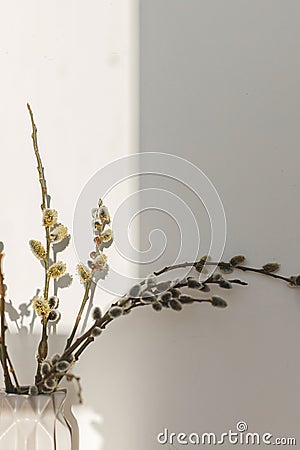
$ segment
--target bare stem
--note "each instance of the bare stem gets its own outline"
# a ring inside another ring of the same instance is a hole
[[[9,369],[12,374],[13,377],[15,382],[16,388],[17,386],[17,391],[20,392],[20,384],[19,384],[17,376],[14,368],[10,357],[9,356],[7,352],[7,360],[9,365]]]
[[[38,347],[38,352],[37,357],[38,365],[35,380],[36,386],[41,379],[41,372],[40,374],[41,366],[42,362],[46,359],[48,352],[48,344],[47,323],[47,318],[43,316],[42,321],[42,337]]]
[[[44,175],[44,170],[39,152],[37,138],[37,129],[36,125],[34,121],[33,113],[29,104],[27,102],[27,108],[28,108],[31,120],[32,128],[32,134],[33,146],[37,161],[38,165],[39,181],[41,186],[42,196],[42,203],[41,208],[43,212],[47,207],[47,192],[46,181]]]
[[[35,154],[37,162],[37,168],[39,176],[39,180],[41,188],[42,200],[41,208],[42,212],[48,207],[48,197],[46,179],[45,180],[44,169],[39,150],[37,136],[37,128],[34,119],[33,113],[29,104],[27,102],[27,107],[30,115],[32,127],[32,135],[33,147]],[[50,236],[50,228],[45,226],[46,240],[46,255],[45,262],[45,283],[44,294],[46,299],[48,298],[49,278],[48,280],[47,272],[49,267],[50,251],[50,245],[51,241]]]
[[[49,291],[50,276],[49,276],[48,272],[46,272],[45,283],[44,294],[44,298],[47,299],[48,299]]]
[[[0,341],[1,349],[1,362],[4,374],[4,379],[6,392],[10,393],[15,391],[14,387],[11,380],[7,362],[8,362],[8,355],[5,338],[6,327],[5,322],[5,293],[4,276],[2,270],[2,263],[3,253],[0,253],[0,304],[1,338],[1,343]]]
[[[89,344],[93,342],[94,341],[94,337],[93,336],[89,336],[77,351],[74,356],[75,356],[75,359],[77,362],[80,356]]]
[[[288,277],[283,276],[275,273],[269,272],[267,272],[263,269],[259,269],[246,266],[239,265],[234,268],[244,272],[249,271],[247,272],[252,272],[264,275],[266,275],[275,279],[278,279],[286,282],[290,284],[291,283],[291,279]]]
[[[37,168],[39,176],[39,180],[41,188],[42,200],[41,209],[43,213],[48,206],[48,199],[47,186],[45,177],[44,173],[44,169],[39,151],[38,145],[37,134],[37,128],[34,119],[33,113],[29,104],[27,102],[27,107],[30,115],[32,127],[32,138],[34,151],[36,156],[37,164]],[[39,345],[37,358],[38,364],[36,375],[36,380],[39,380],[40,376],[40,367],[41,363],[47,356],[48,349],[48,345],[47,341],[48,339],[46,327],[47,327],[47,319],[43,318],[42,321],[43,329],[42,334],[42,338]],[[51,242],[50,235],[50,228],[45,225],[46,241],[46,256],[44,261],[45,267],[44,299],[48,300],[49,284],[49,278],[48,271],[50,263],[50,246]]]
[[[91,279],[86,282],[84,296],[77,316],[76,319],[74,326],[69,338],[68,337],[65,349],[66,350],[70,347],[73,341],[80,322],[81,320],[84,309],[89,298],[89,295],[92,282],[92,276]]]

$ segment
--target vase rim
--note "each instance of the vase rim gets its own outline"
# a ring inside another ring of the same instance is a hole
[[[4,389],[0,389],[0,397],[6,397],[10,396],[11,397],[15,396],[20,397],[41,397],[39,396],[48,397],[52,397],[56,394],[59,394],[63,393],[65,397],[67,393],[67,389],[65,388],[61,388],[49,393],[40,393],[36,395],[32,395],[23,393],[7,393]]]

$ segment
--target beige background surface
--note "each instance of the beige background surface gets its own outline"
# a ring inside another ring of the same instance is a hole
[[[299,111],[300,89],[299,31],[300,7],[298,1],[219,1],[141,0],[141,147],[143,151],[163,151],[184,157],[199,166],[209,177],[217,188],[225,207],[228,229],[225,258],[237,253],[246,254],[249,264],[256,266],[268,260],[281,262],[283,274],[299,273],[299,213],[297,205],[299,194]],[[300,336],[300,293],[278,283],[254,276],[243,277],[251,283],[248,289],[236,287],[227,296],[230,305],[226,311],[214,311],[205,306],[186,308],[182,315],[174,317],[166,313],[155,320],[155,329],[149,315],[133,326],[142,328],[141,344],[147,348],[147,371],[140,357],[140,372],[147,389],[140,392],[144,406],[137,440],[140,446],[144,435],[146,449],[160,448],[150,440],[156,431],[167,425],[171,431],[211,431],[220,433],[234,428],[238,420],[245,420],[252,432],[269,432],[276,436],[295,436],[299,440],[300,361],[297,348]],[[146,236],[149,229],[156,227],[157,217],[148,216],[142,222]],[[191,199],[190,203],[201,219],[198,204]],[[203,235],[205,242],[207,232],[204,224]],[[166,252],[163,260],[167,262],[170,255]],[[169,220],[160,215],[163,224]],[[226,450],[232,446],[224,444]],[[149,186],[149,180],[142,185]]]

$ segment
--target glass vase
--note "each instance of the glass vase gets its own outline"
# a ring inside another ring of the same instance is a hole
[[[42,394],[34,396],[15,394],[8,394],[4,392],[0,392],[0,450],[72,450],[72,431],[70,426],[64,415],[64,405],[66,394],[66,390],[60,390],[50,394]]]

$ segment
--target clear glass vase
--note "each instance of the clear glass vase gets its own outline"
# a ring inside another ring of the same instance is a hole
[[[64,415],[64,405],[66,394],[66,390],[60,390],[51,394],[43,394],[36,396],[9,394],[0,391],[0,450],[72,450],[72,431],[70,426]]]

